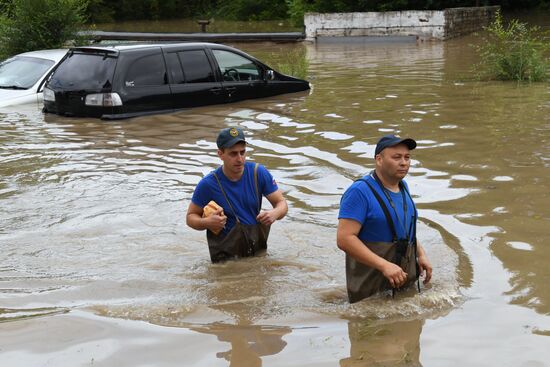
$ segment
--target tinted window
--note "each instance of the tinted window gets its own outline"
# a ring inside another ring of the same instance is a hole
[[[28,89],[36,83],[39,79],[54,63],[54,61],[32,57],[14,57],[5,61],[0,64],[0,87],[15,87]]]
[[[59,65],[49,83],[52,87],[59,87],[67,89],[88,89],[99,90],[103,88],[110,88],[115,67],[116,59],[111,57],[106,57],[101,54],[91,54],[73,53]]]
[[[224,81],[247,81],[260,79],[260,73],[255,63],[244,57],[232,52],[220,50],[213,50],[214,55],[220,68]]]
[[[215,80],[214,74],[206,54],[204,50],[192,50],[188,51],[182,51],[178,53],[183,69],[186,83],[191,83],[214,82]]]
[[[176,84],[180,84],[186,82],[183,75],[183,71],[179,59],[178,55],[175,53],[169,53],[165,55],[167,64],[171,77],[171,83]]]
[[[135,60],[129,67],[126,75],[125,82],[125,87],[132,87],[151,86],[167,84],[166,73],[163,57],[161,53],[157,54],[145,56]]]

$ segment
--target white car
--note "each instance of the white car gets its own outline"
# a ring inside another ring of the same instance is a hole
[[[31,103],[41,103],[42,99],[42,91],[46,78],[50,75],[52,70],[67,53],[67,49],[55,49],[51,50],[32,51],[20,54],[7,59],[0,63],[0,108],[10,106]]]

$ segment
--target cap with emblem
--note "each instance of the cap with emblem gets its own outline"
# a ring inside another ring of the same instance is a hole
[[[381,138],[378,142],[375,149],[375,156],[381,153],[385,148],[390,147],[401,144],[405,144],[409,150],[415,149],[417,145],[416,141],[410,138],[402,138],[398,136],[394,135],[386,135]]]
[[[219,149],[229,148],[236,144],[240,142],[246,142],[243,130],[237,127],[229,127],[231,128],[226,128],[220,131],[216,142]]]

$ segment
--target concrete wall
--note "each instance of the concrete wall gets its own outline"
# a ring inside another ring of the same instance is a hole
[[[499,10],[500,6],[489,6],[485,7],[469,7],[444,9],[445,23],[445,35],[443,39],[447,39],[464,35],[478,31],[493,21],[496,15],[497,10]]]
[[[319,37],[387,36],[416,36],[423,39],[435,39],[442,40],[466,34],[480,29],[491,21],[499,7],[495,6],[492,7],[453,8],[440,11],[406,11],[384,12],[342,13],[306,13],[304,19],[306,40],[314,41]]]

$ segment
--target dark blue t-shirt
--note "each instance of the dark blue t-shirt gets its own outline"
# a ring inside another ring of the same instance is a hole
[[[365,242],[392,242],[392,233],[381,206],[372,192],[365,182],[361,181],[356,181],[345,192],[341,200],[338,219],[351,219],[356,221],[362,225],[361,229],[358,235],[359,239]],[[416,225],[417,211],[409,195],[405,191],[405,198],[407,201],[407,212],[404,217],[403,198],[402,192],[396,193],[386,190],[393,202],[396,210],[394,211],[382,189],[371,174],[363,177],[376,191],[382,199],[386,205],[394,223],[397,235],[399,239],[406,238],[407,234],[409,235],[409,240],[413,240],[413,226]],[[408,189],[407,183],[403,181],[403,185]]]
[[[251,162],[245,162],[244,172],[240,179],[234,182],[228,179],[224,174],[221,166],[214,171],[205,176],[198,184],[192,196],[192,202],[196,205],[202,208],[207,205],[209,201],[213,200],[220,205],[224,209],[224,213],[227,217],[227,222],[223,233],[226,234],[234,227],[236,220],[232,210],[224,196],[213,173],[217,175],[231,204],[240,220],[244,224],[257,224],[256,217],[258,214],[259,199],[256,194],[254,179],[254,168],[257,163]],[[261,196],[267,196],[276,191],[278,187],[272,176],[264,166],[258,165],[258,189]]]

